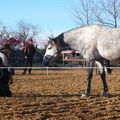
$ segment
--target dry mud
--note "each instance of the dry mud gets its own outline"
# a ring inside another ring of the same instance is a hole
[[[106,97],[101,96],[102,92],[102,81],[101,81],[99,76],[94,73],[94,76],[92,81],[91,92],[91,96],[86,99],[81,99],[80,97],[81,95],[84,91],[86,83],[86,70],[82,69],[81,70],[77,70],[73,69],[75,70],[50,70],[47,76],[47,74],[46,70],[33,70],[31,75],[25,74],[27,75],[21,75],[22,71],[18,70],[17,69],[16,74],[14,77],[14,82],[10,87],[13,94],[13,97],[9,98],[3,97],[0,98],[0,120],[108,120],[119,120],[120,118],[120,70],[118,69],[114,69],[112,75],[107,75],[107,80],[109,88],[109,95],[110,96]]]

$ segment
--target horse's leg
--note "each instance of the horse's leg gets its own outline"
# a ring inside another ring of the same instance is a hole
[[[81,97],[83,98],[84,97],[88,97],[90,93],[91,86],[91,82],[93,75],[93,69],[94,61],[89,61],[91,62],[87,62],[88,71],[87,72],[87,83],[85,92],[84,95],[83,93]]]
[[[106,75],[104,67],[104,60],[102,60],[98,62],[100,63],[102,67],[100,67],[98,68],[103,70],[100,70],[100,74],[103,84],[103,96],[107,96],[108,95],[107,91],[108,93],[108,88],[106,80]]]
[[[104,68],[103,69],[103,73],[100,75],[103,82],[103,94],[101,95],[106,96],[108,95],[108,88],[106,80],[106,76]]]
[[[107,60],[105,61],[106,65],[108,74],[111,74],[112,73],[112,69],[110,68],[111,64],[110,66],[110,60]]]

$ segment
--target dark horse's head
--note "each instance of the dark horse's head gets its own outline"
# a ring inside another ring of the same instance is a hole
[[[43,62],[45,66],[49,66],[50,62],[54,59],[52,58],[56,58],[61,51],[67,49],[69,49],[70,48],[68,44],[64,42],[64,38],[63,34],[59,35],[58,37],[54,38],[49,38],[48,44],[43,60]]]

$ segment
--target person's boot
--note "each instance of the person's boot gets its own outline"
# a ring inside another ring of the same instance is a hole
[[[28,70],[29,75],[31,75],[31,69]]]
[[[27,74],[26,73],[25,70],[22,74],[23,75]]]
[[[29,75],[31,75],[31,72],[29,72]]]

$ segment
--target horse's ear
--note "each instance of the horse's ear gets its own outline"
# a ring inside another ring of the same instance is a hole
[[[55,41],[55,38],[53,37],[49,37],[49,40]]]
[[[51,36],[50,38],[49,36],[49,40],[52,40]]]

